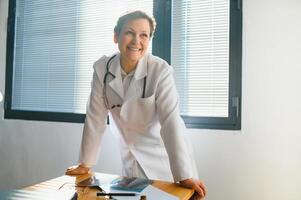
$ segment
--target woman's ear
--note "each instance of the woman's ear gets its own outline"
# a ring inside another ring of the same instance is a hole
[[[117,44],[118,42],[118,33],[114,32],[114,43]]]

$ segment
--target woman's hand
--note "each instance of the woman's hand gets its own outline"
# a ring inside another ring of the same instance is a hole
[[[191,179],[185,179],[187,180],[180,181],[180,185],[185,186],[183,187],[194,189],[196,193],[195,194],[193,197],[195,198],[193,199],[199,200],[204,199],[207,193],[206,191],[206,187],[205,187],[204,183],[198,180],[190,178]]]
[[[90,168],[82,164],[74,166],[72,166],[67,169],[65,173],[67,175],[79,175],[86,174],[90,173]]]

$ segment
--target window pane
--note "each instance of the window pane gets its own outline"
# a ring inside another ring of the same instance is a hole
[[[85,113],[87,100],[90,90],[90,83],[93,70],[92,66],[95,61],[104,54],[109,55],[117,51],[117,46],[113,42],[113,29],[118,18],[124,12],[133,8],[143,10],[148,13],[153,14],[153,1],[149,0],[126,0],[122,1],[102,0],[71,0],[67,1],[59,0],[54,1],[42,0],[17,0],[16,7],[15,48],[14,62],[13,83],[12,104],[11,109],[16,110],[41,111],[76,113]]]
[[[229,0],[189,0],[187,1],[173,1],[172,12],[172,36],[171,63],[175,71],[176,84],[179,92],[180,100],[180,107],[182,115],[200,117],[228,117],[229,81],[229,8],[230,3]]]

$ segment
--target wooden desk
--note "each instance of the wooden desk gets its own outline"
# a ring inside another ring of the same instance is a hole
[[[92,200],[99,200],[104,198],[96,196],[97,189],[86,187],[75,187],[76,183],[78,183],[90,177],[95,174],[86,174],[88,175],[72,176],[63,176],[53,179],[25,188],[27,190],[35,190],[33,191],[42,190],[56,190],[65,191],[70,193],[70,190],[78,192],[77,193],[79,200],[87,200],[85,199]],[[192,189],[183,188],[177,184],[161,181],[157,181],[155,180],[152,185],[162,190],[175,196],[179,197],[180,200],[189,200],[194,192]],[[110,183],[114,179],[119,177],[118,175],[114,175],[99,173],[94,173],[104,181]]]

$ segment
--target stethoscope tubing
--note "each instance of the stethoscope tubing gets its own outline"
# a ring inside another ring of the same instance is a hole
[[[112,60],[116,57],[117,54],[116,54],[112,56],[111,56],[107,62],[106,65],[106,71],[103,82],[104,86],[103,84],[103,95],[105,103],[105,106],[109,109],[110,109],[108,99],[106,94],[106,90],[107,80],[108,75],[111,75],[114,79],[116,76],[114,74],[109,71],[110,64]],[[144,80],[143,91],[142,98],[145,98],[146,81],[146,76],[145,75]],[[121,105],[114,105],[110,108],[112,109],[116,107],[121,107]]]

